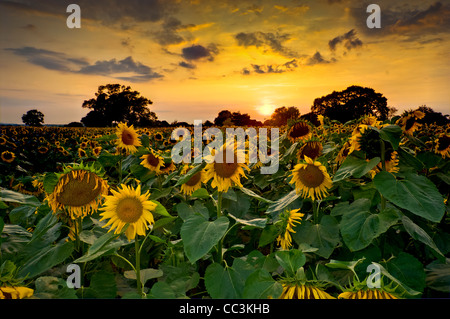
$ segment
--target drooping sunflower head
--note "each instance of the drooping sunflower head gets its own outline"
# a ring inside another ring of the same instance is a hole
[[[163,158],[150,148],[150,152],[141,156],[140,159],[142,159],[141,163],[140,164],[145,167],[152,171],[154,171],[158,173],[160,171],[160,167],[164,164],[164,162]]]
[[[403,132],[408,135],[411,135],[417,130],[421,127],[421,124],[417,122],[417,118],[415,117],[414,113],[410,113],[410,114],[399,119],[397,122],[398,125],[401,126]]]
[[[322,289],[311,284],[307,283],[287,283],[282,285],[283,289],[282,293],[279,299],[335,299],[335,298]]]
[[[240,180],[241,176],[246,178],[244,169],[249,170],[248,166],[245,163],[245,154],[240,154],[235,147],[231,146],[231,144],[224,144],[220,149],[209,157],[205,170],[205,182],[213,179],[211,186],[222,192],[227,192],[229,188],[235,184],[242,188]],[[228,153],[233,155],[231,159],[226,155]],[[228,148],[229,152],[226,152]]]
[[[297,194],[300,194],[304,198],[308,197],[314,200],[317,198],[321,199],[324,195],[328,194],[328,189],[332,188],[332,182],[330,177],[327,172],[326,167],[319,162],[313,160],[306,156],[305,157],[305,162],[303,163],[297,164],[291,172],[292,177],[290,183],[295,183],[295,187]]]
[[[101,177],[101,173],[92,167],[80,164],[74,167],[67,167],[59,176],[53,191],[46,198],[54,214],[58,214],[59,217],[66,216],[73,220],[90,214],[97,209],[101,202],[104,195],[108,194],[108,185],[106,180]]]
[[[314,139],[306,142],[302,146],[298,151],[297,154],[297,158],[299,161],[304,159],[305,155],[306,156],[314,160],[320,156],[321,156],[323,148],[322,143],[319,141]]]
[[[100,210],[103,211],[100,215],[102,216],[101,221],[108,219],[108,221],[103,227],[111,226],[109,231],[115,229],[114,233],[117,234],[121,232],[124,226],[128,224],[125,234],[130,241],[134,239],[138,235],[145,235],[147,230],[154,222],[152,211],[156,209],[157,204],[149,200],[149,191],[141,194],[141,186],[139,185],[135,188],[122,184],[118,190],[118,191],[111,190],[113,195],[107,196],[104,205]]]
[[[288,128],[287,135],[288,139],[293,143],[301,140],[306,140],[310,138],[312,134],[312,127],[306,122],[308,121],[300,120],[295,122]]]
[[[300,224],[304,214],[297,212],[301,209],[290,210],[285,212],[280,216],[281,226],[282,233],[277,237],[277,242],[283,250],[288,250],[292,245],[292,238],[291,233],[295,233],[294,228],[296,224]]]
[[[372,289],[366,288],[368,289],[364,289],[353,291],[346,291],[340,294],[339,293],[338,299],[398,299],[398,297],[393,294],[383,290],[374,288]]]
[[[128,126],[124,123],[119,123],[116,132],[117,137],[116,144],[119,149],[123,149],[130,153],[135,153],[138,147],[142,145],[140,140],[138,134],[132,125]]]
[[[450,157],[450,135],[443,133],[441,133],[439,137],[435,140],[436,145],[435,148],[435,153],[440,154],[443,158]]]
[[[346,141],[343,146],[339,152],[336,158],[336,162],[339,164],[341,164],[346,158],[350,152],[351,147],[351,143],[350,141]]]
[[[3,151],[1,154],[1,158],[4,162],[9,163],[13,162],[16,157],[14,153],[9,151]]]

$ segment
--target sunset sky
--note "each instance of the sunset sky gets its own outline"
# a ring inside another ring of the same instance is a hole
[[[314,99],[353,85],[368,86],[388,98],[388,105],[403,110],[425,105],[445,114],[450,112],[450,1],[328,0],[310,1],[228,0],[224,1],[200,0],[130,0],[126,1],[52,0],[0,0],[0,123],[22,123],[21,116],[30,109],[37,109],[45,114],[45,124],[64,124],[82,119],[89,111],[81,107],[83,101],[92,98],[99,85],[118,83],[130,86],[154,102],[150,107],[160,120],[175,121],[213,120],[221,110],[239,111],[259,120],[267,119],[275,108],[283,106],[297,106],[303,114],[309,112]],[[371,29],[366,26],[367,5],[377,3],[381,9],[381,29]],[[81,7],[81,29],[68,29],[66,8],[73,2]]]

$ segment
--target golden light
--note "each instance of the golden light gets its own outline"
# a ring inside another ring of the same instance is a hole
[[[268,101],[264,101],[263,104],[263,105],[257,107],[257,110],[261,115],[266,116],[270,116],[273,112],[275,110],[275,106]]]

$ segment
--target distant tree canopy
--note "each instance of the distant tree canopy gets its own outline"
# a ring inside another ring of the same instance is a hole
[[[450,124],[450,115],[444,115],[440,112],[436,112],[431,108],[424,105],[418,108],[418,110],[422,111],[425,115],[425,117],[417,121],[420,123],[425,124],[430,124],[434,123],[437,125],[443,125]]]
[[[87,108],[92,110],[80,121],[86,126],[93,127],[91,126],[100,127],[110,126],[115,122],[124,122],[138,126],[152,126],[157,119],[156,113],[150,111],[147,105],[152,104],[151,100],[141,96],[139,92],[131,90],[131,87],[118,84],[108,84],[99,86],[94,98],[83,102],[82,107]]]
[[[42,125],[44,121],[44,114],[41,112],[35,109],[31,110],[30,109],[27,113],[23,114],[22,119],[23,123],[28,126],[42,126]]]
[[[314,100],[313,106],[311,107],[311,111],[316,114],[321,114],[333,120],[337,120],[344,123],[350,120],[357,119],[364,115],[371,115],[375,116],[381,120],[385,120],[388,116],[389,112],[389,108],[387,105],[387,99],[381,94],[376,92],[370,88],[358,86],[351,86],[342,91],[334,91],[330,94]]]
[[[300,116],[300,112],[298,108],[293,106],[287,107],[283,106],[276,109],[275,110],[272,114],[270,119],[267,120],[263,123],[266,125],[281,126],[286,125],[289,119],[296,119]]]
[[[222,126],[224,125],[228,126],[232,125],[241,126],[261,126],[262,124],[261,122],[253,119],[251,119],[250,115],[246,113],[242,114],[238,111],[239,112],[231,112],[227,110],[223,110],[218,113],[218,115],[214,120],[214,125],[218,126]]]

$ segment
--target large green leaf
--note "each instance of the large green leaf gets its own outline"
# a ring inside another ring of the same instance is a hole
[[[204,217],[197,215],[190,215],[184,222],[181,228],[180,234],[183,241],[184,250],[190,262],[193,263],[207,254],[213,246],[214,247],[223,236],[228,228],[229,222],[228,217],[222,216],[213,221],[207,221]]]
[[[405,179],[401,180],[397,180],[394,175],[385,171],[377,173],[373,180],[375,186],[380,193],[388,200],[400,207],[408,210],[417,215],[434,222],[439,222],[442,218],[445,211],[445,207],[443,198],[433,183],[425,177],[415,174],[405,174]]]
[[[352,176],[358,178],[362,177],[377,165],[380,161],[379,157],[372,158],[370,161],[351,155],[346,158],[335,174],[333,180],[334,183],[343,180]]]
[[[37,207],[41,205],[41,202],[34,196],[30,195],[26,195],[21,193],[6,189],[0,189],[0,200],[5,202],[20,203],[18,204],[28,205],[32,206]]]
[[[324,215],[319,224],[314,224],[308,220],[304,221],[294,229],[295,231],[292,237],[297,244],[307,244],[317,249],[314,253],[324,258],[328,258],[340,241],[339,232],[339,225],[334,216]]]
[[[283,289],[282,284],[274,280],[268,271],[264,269],[258,269],[247,278],[243,294],[243,298],[253,299],[257,299],[278,298],[281,294]]]
[[[413,239],[421,241],[423,243],[431,248],[443,257],[445,257],[444,256],[437,246],[433,240],[425,231],[425,230],[416,224],[409,218],[405,215],[403,215],[401,219],[403,225],[406,231],[410,234]]]
[[[60,278],[49,276],[43,276],[35,279],[35,289],[33,297],[44,299],[77,299],[76,293],[76,289],[68,288],[66,281]]]
[[[129,243],[129,242],[119,239],[120,234],[114,234],[114,232],[110,231],[96,239],[93,243],[89,248],[87,253],[73,262],[77,263],[86,262],[95,259],[99,257],[108,255],[112,254],[116,251],[118,247]]]
[[[266,212],[266,214],[270,214],[282,211],[284,209],[300,197],[301,194],[297,194],[295,189],[289,193],[278,200],[272,203],[268,208]]]
[[[217,263],[210,264],[205,272],[205,285],[208,292],[212,298],[219,299],[238,299],[243,297],[244,286],[248,276],[254,271],[254,268],[241,259],[235,259],[233,263],[232,267],[224,267]]]
[[[277,251],[275,254],[276,259],[278,262],[284,269],[287,275],[292,277],[297,273],[298,269],[304,265],[306,261],[306,258],[302,251],[297,249],[292,249],[290,250]]]
[[[371,203],[369,199],[362,198],[353,202],[349,207],[348,212],[343,215],[340,226],[341,226],[341,233],[345,243],[351,251],[357,251],[366,247],[376,238],[397,222],[399,217],[395,210],[396,209],[387,209],[377,214],[371,213],[370,210]]]

